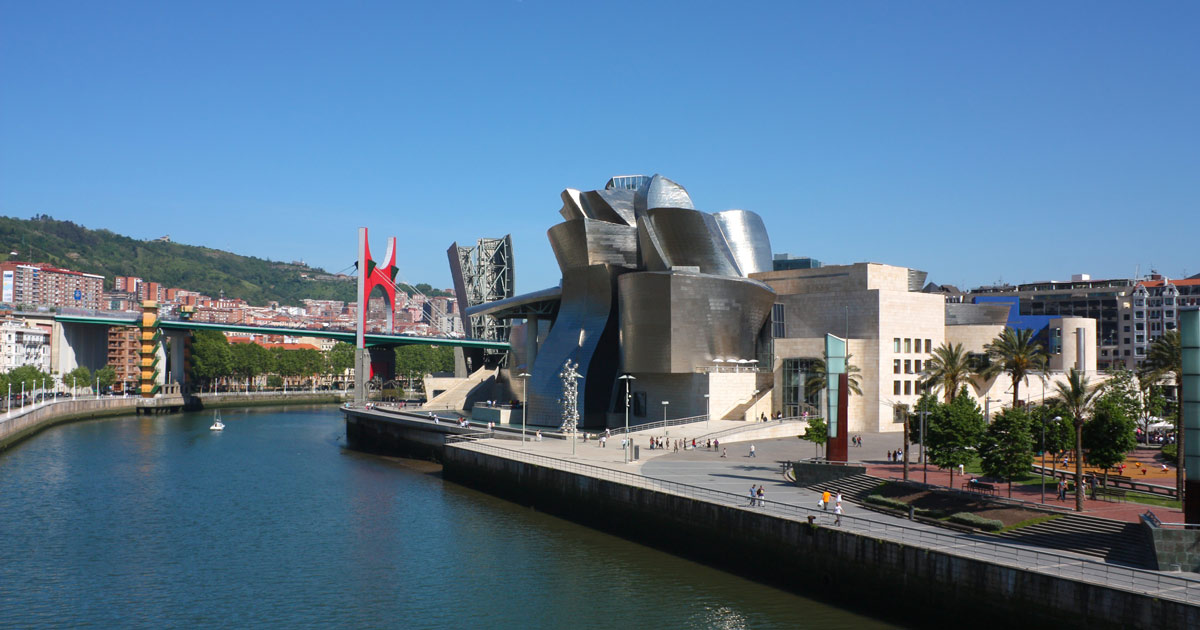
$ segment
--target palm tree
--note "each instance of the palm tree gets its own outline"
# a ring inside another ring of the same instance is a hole
[[[1182,398],[1182,348],[1180,334],[1176,329],[1164,333],[1155,340],[1148,351],[1145,363],[1146,371],[1150,378],[1156,382],[1169,376],[1175,380],[1176,398],[1178,407],[1176,441],[1177,454],[1176,469],[1178,497],[1183,497],[1184,470],[1184,409]]]
[[[1057,394],[1057,400],[1067,408],[1073,417],[1075,428],[1075,457],[1076,511],[1083,511],[1082,456],[1082,429],[1087,416],[1095,400],[1099,390],[1098,386],[1091,385],[1085,373],[1071,367],[1068,373],[1066,382],[1055,382],[1054,387]]]
[[[1029,375],[1044,370],[1046,359],[1043,347],[1033,340],[1033,331],[1026,329],[1018,330],[1006,327],[1003,332],[985,347],[993,362],[980,375],[989,378],[1006,372],[1012,380],[1013,392],[1013,408],[1019,405],[1019,386]]]
[[[933,351],[933,358],[928,361],[922,374],[925,378],[922,384],[926,387],[935,389],[940,387],[944,393],[946,404],[950,404],[961,385],[971,378],[973,371],[970,365],[970,360],[961,343],[951,345],[945,342]]]
[[[826,386],[826,362],[822,359],[814,359],[812,365],[810,375],[805,384],[806,395],[810,395]],[[848,353],[846,357],[846,372],[849,392],[858,395],[862,395],[859,381],[861,372],[857,366],[851,363],[852,355]]]

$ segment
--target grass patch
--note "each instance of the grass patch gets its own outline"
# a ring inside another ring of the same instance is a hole
[[[1161,496],[1132,492],[1127,492],[1126,497],[1127,501],[1142,504],[1160,507],[1174,508],[1179,509],[1182,505],[1180,501]]]
[[[1010,525],[1003,527],[999,532],[1006,532],[1025,527],[1042,523],[1061,518],[1061,515],[1046,515],[1029,519]]]
[[[944,519],[950,522],[976,528],[994,532],[999,531],[1005,527],[1003,521],[996,519],[991,519],[975,514],[968,512],[958,512]]]

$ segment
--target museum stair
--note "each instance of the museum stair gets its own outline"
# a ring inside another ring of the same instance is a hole
[[[1116,521],[1079,514],[1067,514],[1055,519],[1009,531],[992,535],[1011,543],[1057,549],[1099,558],[1111,563],[1140,568],[1156,568],[1149,542],[1141,524]]]

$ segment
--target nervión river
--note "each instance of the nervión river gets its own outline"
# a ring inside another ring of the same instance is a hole
[[[443,481],[432,464],[362,454],[345,448],[343,418],[335,407],[291,407],[265,410],[224,410],[225,432],[210,432],[212,412],[97,420],[52,427],[0,456],[0,626],[13,628],[244,627],[565,628],[871,628],[891,625],[750,581]]]

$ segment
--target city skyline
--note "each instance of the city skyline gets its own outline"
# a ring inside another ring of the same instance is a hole
[[[1187,81],[1200,50],[1189,30],[1198,10],[1188,5],[1162,6],[1157,12],[1111,4],[1017,5],[1000,9],[954,5],[825,7],[769,3],[749,12],[713,7],[565,7],[528,2],[450,7],[367,6],[355,12],[335,12],[319,5],[295,5],[284,16],[267,4],[239,5],[236,15],[209,6],[52,7],[10,4],[0,10],[0,78],[9,88],[0,98],[0,214],[24,217],[42,213],[142,239],[161,236],[274,260],[302,260],[334,272],[352,262],[355,227],[399,237],[402,279],[449,287],[446,245],[512,233],[518,290],[529,291],[556,283],[544,226],[562,188],[595,189],[613,174],[660,173],[682,182],[705,209],[751,209],[773,227],[773,250],[838,263],[876,261],[928,270],[930,281],[961,287],[1068,279],[1076,273],[1125,278],[1154,270],[1174,278],[1200,272],[1189,265],[1187,235],[1200,226],[1188,203],[1195,198],[1197,89]]]

